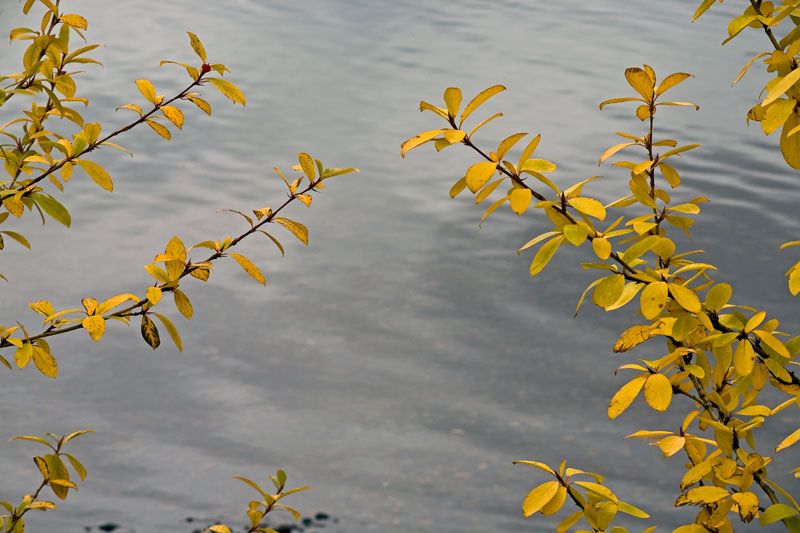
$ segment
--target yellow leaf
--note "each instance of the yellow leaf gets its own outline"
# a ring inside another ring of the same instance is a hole
[[[753,315],[746,323],[744,327],[745,333],[750,333],[758,326],[763,322],[766,317],[766,312],[762,311]]]
[[[580,509],[569,515],[561,522],[557,525],[556,529],[556,533],[566,533],[570,528],[584,517],[584,511]]]
[[[147,125],[151,127],[157,134],[166,139],[169,140],[171,139],[171,134],[167,128],[161,124],[153,120],[146,120]]]
[[[574,484],[584,488],[589,491],[606,499],[612,502],[617,503],[619,501],[617,497],[611,490],[604,486],[600,484],[595,482],[585,481],[578,481]]]
[[[659,324],[654,325],[636,325],[629,328],[623,332],[615,343],[613,350],[616,354],[627,351],[633,348],[655,336],[663,333],[660,328]]]
[[[570,198],[568,201],[569,204],[580,212],[598,219],[599,220],[604,220],[606,216],[606,211],[604,206],[597,200],[590,198]]]
[[[191,32],[187,32],[190,39],[191,46],[203,63],[207,63],[207,57],[206,52],[202,43],[199,38],[195,34]]]
[[[22,369],[26,367],[33,355],[33,346],[28,342],[24,342],[22,346],[15,351],[15,361],[18,367]]]
[[[205,100],[201,98],[194,96],[186,96],[186,99],[193,103],[205,113],[210,116],[212,113],[212,108],[210,104]]]
[[[162,289],[156,286],[149,286],[146,292],[146,297],[149,302],[153,305],[157,305],[161,299],[162,295]]]
[[[12,214],[19,219],[24,213],[24,204],[18,199],[14,197],[9,196],[2,200],[3,206]]]
[[[459,127],[470,115],[473,112],[481,105],[490,98],[506,89],[503,85],[495,85],[482,91],[469,102],[462,112],[460,120]]]
[[[310,207],[313,199],[311,195],[307,194],[297,194],[296,197],[299,200],[308,207]]]
[[[549,503],[557,493],[560,485],[558,481],[549,481],[535,488],[528,494],[523,502],[522,507],[523,516],[527,518],[539,511]]]
[[[173,323],[170,319],[163,315],[158,313],[154,313],[155,315],[161,322],[167,330],[173,342],[178,350],[182,352],[182,341],[179,333],[177,329]]]
[[[245,96],[239,88],[232,83],[220,78],[205,78],[205,80],[213,85],[225,96],[234,102],[245,106],[246,102]]]
[[[610,305],[604,307],[605,311],[609,312],[620,308],[626,305],[636,296],[643,286],[637,283],[629,283],[625,285],[619,298],[613,303]]]
[[[103,167],[91,161],[81,160],[75,160],[78,164],[89,176],[94,182],[104,189],[110,192],[113,191],[113,182],[110,176]]]
[[[95,314],[104,314],[116,307],[127,301],[138,302],[139,299],[136,295],[128,293],[124,293],[115,296],[108,299],[98,306]]]
[[[650,517],[650,515],[644,511],[626,502],[619,501],[618,506],[619,511],[630,515],[639,518],[645,519]],[[650,530],[655,529],[655,525],[650,528]],[[643,533],[651,533],[646,530],[644,530]]]
[[[782,130],[780,141],[780,145],[783,156],[788,165],[795,169],[800,170],[800,134],[788,135],[792,131],[800,125],[800,118],[796,113],[792,113],[786,121]],[[800,72],[799,68],[793,72]]]
[[[316,170],[314,160],[308,153],[302,152],[298,154],[298,161],[302,170],[304,174],[309,180],[309,181],[313,181],[316,177]]]
[[[56,508],[56,506],[53,502],[45,501],[35,501],[30,504],[28,508],[33,509],[38,509],[51,510]]]
[[[491,195],[506,179],[502,177],[490,183],[483,187],[475,196],[475,203],[479,204]]]
[[[646,101],[650,101],[653,96],[653,81],[645,71],[636,67],[632,67],[625,70],[625,76],[630,86],[640,94]]]
[[[460,89],[456,87],[450,87],[445,90],[444,95],[444,99],[448,112],[449,117],[453,118],[457,115],[461,102],[462,98],[462,94]]]
[[[46,462],[48,471],[50,475],[48,482],[55,495],[63,500],[66,498],[70,487],[74,489],[75,485],[69,481],[69,474],[65,466],[58,455],[54,454],[49,454],[43,457]]]
[[[732,287],[728,284],[724,283],[720,283],[711,288],[706,295],[705,303],[705,307],[712,311],[716,312],[722,309],[722,307],[728,303],[732,295]]]
[[[680,175],[674,167],[665,163],[658,164],[658,167],[661,171],[663,177],[670,185],[673,188],[677,187],[681,183]]]
[[[594,289],[592,299],[595,304],[601,307],[606,307],[615,303],[621,295],[625,287],[625,278],[620,274],[613,274],[604,278],[600,282]]]
[[[554,236],[560,234],[560,232],[554,231],[550,231],[539,235],[530,240],[517,250],[518,254],[523,251],[535,245],[544,240]]]
[[[117,108],[116,110],[123,109],[127,109],[131,110],[135,112],[140,116],[144,114],[143,113],[142,109],[138,106],[134,104],[124,104]]]
[[[735,350],[733,358],[734,368],[740,376],[748,376],[752,373],[755,363],[756,355],[750,342],[746,339],[740,341]]]
[[[623,149],[638,144],[635,142],[625,142],[627,143],[622,143],[614,145],[609,148],[600,156],[599,161],[599,165],[607,159]]]
[[[305,245],[308,245],[309,239],[307,227],[300,223],[283,217],[278,217],[273,220],[286,228]]]
[[[173,294],[174,301],[177,308],[186,319],[191,319],[193,315],[193,308],[191,303],[187,296],[183,292],[178,289],[174,289]]]
[[[762,131],[768,136],[785,124],[788,119],[793,113],[797,101],[792,98],[787,99],[779,99],[769,106],[766,110],[761,125]]]
[[[146,100],[154,104],[158,104],[158,98],[154,87],[152,83],[148,80],[141,79],[143,80],[136,80],[135,83],[137,87]]]
[[[65,14],[59,16],[60,20],[71,27],[80,29],[85,30],[88,28],[88,23],[86,19],[80,15],[76,14]]]
[[[515,460],[512,464],[521,464],[537,468],[550,474],[555,476],[555,471],[544,463],[536,461],[524,460]]]
[[[753,371],[753,367],[755,366],[756,354],[753,347],[747,339],[745,339],[740,341],[733,354],[733,367],[740,376],[749,376]]]
[[[446,110],[433,105],[425,101],[420,101],[419,108],[420,112],[427,110],[435,113],[447,121],[449,117]]]
[[[765,107],[776,100],[792,87],[800,78],[800,69],[794,69],[777,83],[772,88],[768,93],[766,98],[762,101],[761,106]]]
[[[619,98],[614,98],[608,99],[600,103],[599,107],[602,111],[605,106],[610,105],[634,101],[644,101],[640,98],[634,97],[621,97]]]
[[[759,512],[759,501],[757,495],[751,492],[741,492],[732,494],[732,499],[736,502],[739,508],[738,510],[741,520],[746,523],[751,522]]]
[[[99,341],[103,336],[105,329],[105,321],[103,317],[98,315],[92,315],[94,316],[89,316],[83,319],[82,324],[83,328],[86,329],[90,337],[95,341]]]
[[[509,136],[502,141],[498,147],[495,159],[499,161],[503,159],[508,152],[516,143],[527,135],[527,133],[519,132],[521,133],[516,133]]]
[[[668,292],[666,283],[660,281],[647,284],[642,291],[640,298],[640,307],[642,314],[646,319],[651,320],[660,314],[666,304]]]
[[[599,259],[604,260],[608,259],[612,250],[611,244],[607,238],[600,237],[592,240],[592,247],[594,252]]]
[[[671,435],[660,440],[656,443],[660,450],[661,450],[665,457],[670,457],[680,451],[686,444],[686,438],[678,435]]]
[[[154,278],[158,281],[165,283],[172,281],[167,274],[162,268],[157,265],[153,264],[149,264],[144,267],[147,272]]]
[[[525,188],[517,188],[512,190],[509,196],[511,208],[516,214],[521,215],[528,209],[532,200],[532,190]]]
[[[684,490],[685,488],[698,482],[711,472],[712,466],[711,461],[705,460],[695,465],[685,473],[681,480],[681,490]]]
[[[580,311],[587,294],[589,294],[589,291],[595,288],[597,284],[604,280],[601,278],[595,280],[588,285],[583,291],[578,299],[578,303],[575,306],[575,313],[572,318],[578,317],[578,311]]]
[[[536,135],[528,144],[523,150],[519,158],[517,166],[521,168],[523,166],[524,162],[528,160],[538,146],[541,139],[541,135]]]
[[[249,259],[242,255],[235,253],[230,253],[230,255],[240,266],[244,271],[254,279],[263,285],[266,285],[266,280],[263,274],[256,265],[252,263]]]
[[[698,313],[701,311],[702,307],[698,297],[689,287],[675,283],[669,283],[668,286],[670,294],[681,307],[693,313]]]
[[[650,170],[654,162],[655,161],[649,160],[640,163],[634,166],[632,170],[633,174],[639,174],[644,172]]]
[[[466,188],[466,179],[467,178],[463,177],[457,181],[451,188],[449,192],[450,198],[454,198],[461,192]]]
[[[540,512],[545,516],[552,515],[556,513],[562,508],[567,496],[567,490],[565,486],[559,484],[556,494],[551,498],[549,502],[542,507]]]
[[[404,157],[407,152],[429,141],[442,134],[445,131],[442,129],[437,129],[431,130],[419,134],[407,140],[401,144],[401,157]]]
[[[176,107],[170,105],[160,106],[160,109],[166,118],[172,122],[176,127],[181,128],[184,122],[184,116],[181,110]]]
[[[610,401],[607,414],[610,419],[615,419],[627,409],[632,403],[643,387],[647,378],[647,375],[640,375],[631,380],[620,388]]]
[[[781,356],[787,359],[791,359],[791,355],[785,345],[776,337],[769,332],[762,330],[755,330],[755,333],[764,344]]]
[[[560,235],[552,239],[543,245],[537,252],[531,264],[530,271],[530,276],[535,276],[541,272],[553,257],[564,240],[564,236]]]
[[[487,124],[496,119],[503,116],[503,113],[495,113],[495,114],[482,121],[472,128],[467,136],[472,137],[479,130]]]
[[[656,95],[658,96],[662,94],[671,88],[681,83],[693,75],[686,73],[673,73],[668,76],[661,82],[656,90]]]
[[[672,400],[672,385],[668,377],[662,374],[652,374],[647,379],[645,383],[645,389],[644,394],[646,402],[656,411],[663,412],[667,410]]]
[[[461,130],[447,129],[443,131],[443,135],[448,144],[456,143],[461,141],[466,137],[466,132]]]
[[[231,532],[230,528],[226,525],[222,524],[215,524],[217,525],[213,525],[208,528],[209,531],[215,533],[231,533]]]
[[[552,172],[557,170],[557,166],[553,163],[549,161],[542,159],[526,159],[522,164],[519,170],[521,172],[540,172],[538,173],[547,172]]]
[[[718,501],[731,495],[726,489],[714,486],[705,486],[692,489],[686,494],[687,503],[713,503]]]
[[[779,443],[775,449],[776,454],[777,453],[787,448],[800,441],[800,428],[796,430]]]
[[[494,174],[497,168],[497,164],[494,162],[479,162],[469,167],[465,177],[467,186],[473,194],[478,191]]]
[[[562,227],[565,238],[576,247],[582,245],[585,241],[588,235],[589,231],[586,226],[579,224],[568,224]]]

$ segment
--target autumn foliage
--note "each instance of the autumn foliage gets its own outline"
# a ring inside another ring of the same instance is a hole
[[[769,525],[781,521],[791,531],[800,531],[800,507],[795,496],[771,476],[774,457],[800,441],[800,427],[778,442],[767,442],[759,435],[775,414],[800,408],[800,379],[795,372],[800,339],[781,330],[779,321],[757,306],[735,300],[733,287],[717,279],[717,268],[696,250],[681,250],[673,234],[678,230],[688,235],[707,198],[701,196],[684,203],[673,203],[671,194],[682,185],[681,158],[700,146],[658,136],[655,117],[671,108],[700,109],[690,102],[669,100],[669,90],[691,78],[689,73],[676,72],[660,79],[649,65],[624,70],[631,94],[603,101],[600,106],[633,104],[635,121],[644,125],[643,130],[616,133],[621,139],[598,157],[601,164],[611,160],[628,175],[627,188],[617,200],[604,204],[589,192],[595,176],[564,186],[552,175],[557,165],[536,155],[540,135],[520,144],[528,133],[512,133],[495,146],[483,147],[475,138],[481,127],[503,115],[497,112],[467,129],[466,120],[490,98],[506,90],[501,84],[489,87],[463,105],[461,89],[452,86],[444,91],[442,107],[423,101],[418,109],[435,114],[443,125],[410,138],[401,144],[401,155],[430,142],[437,152],[459,144],[474,152],[476,160],[451,187],[452,198],[469,189],[477,204],[488,203],[480,220],[507,205],[517,216],[539,210],[551,226],[518,248],[518,253],[535,248],[529,274],[539,276],[562,246],[585,247],[589,259],[581,266],[599,273],[578,298],[576,315],[586,298],[607,312],[635,305],[641,321],[622,332],[612,351],[639,355],[617,369],[624,381],[608,402],[608,419],[620,417],[639,397],[656,413],[679,409],[684,418],[677,428],[641,429],[626,437],[649,442],[684,470],[673,505],[695,507],[695,520],[674,530],[681,533],[730,532],[737,521]],[[774,49],[749,60],[739,77],[759,58],[776,77],[766,84],[763,100],[750,111],[748,118],[759,121],[766,135],[782,128],[780,147],[784,159],[792,168],[800,168],[800,119],[797,109],[800,88],[797,55],[800,51],[800,1],[784,0],[782,6],[754,0],[730,23],[728,41],[748,27],[764,33]],[[627,531],[614,523],[620,513],[647,521],[649,514],[625,501],[604,483],[604,476],[568,466],[566,461],[555,467],[530,459],[515,462],[543,471],[549,479],[535,487],[522,502],[523,516],[565,514],[556,530]],[[800,267],[798,263],[788,271],[790,293],[800,293]],[[705,0],[693,16],[697,19],[718,0]],[[800,467],[788,474],[800,479]]]
[[[70,180],[89,178],[103,190],[113,192],[114,181],[105,168],[90,158],[95,152],[109,148],[129,153],[117,140],[145,126],[167,141],[186,125],[185,107],[195,107],[210,116],[213,108],[201,91],[211,88],[235,104],[246,105],[245,96],[237,86],[224,77],[229,73],[224,64],[211,62],[200,39],[189,31],[189,44],[197,58],[193,63],[165,60],[159,66],[179,66],[189,79],[184,90],[164,97],[147,78],[134,81],[143,99],[137,103],[124,103],[117,109],[133,116],[114,129],[84,119],[80,111],[91,103],[80,95],[77,83],[82,68],[99,62],[90,56],[99,45],[85,42],[89,21],[81,15],[62,11],[61,0],[26,0],[22,6],[24,14],[42,13],[34,28],[22,27],[10,30],[10,42],[25,44],[20,72],[0,76],[0,109],[12,115],[1,126],[0,154],[6,177],[0,180],[0,251],[11,241],[30,249],[29,239],[12,229],[14,221],[30,214],[40,215],[43,225],[48,217],[68,227],[71,223],[70,211],[57,198],[66,193]],[[207,282],[217,261],[230,258],[258,283],[266,285],[266,277],[260,268],[234,248],[245,239],[261,235],[283,255],[282,236],[269,232],[277,227],[308,245],[308,228],[299,221],[286,217],[288,209],[300,203],[310,208],[314,194],[323,189],[330,178],[357,170],[352,168],[328,168],[307,153],[300,153],[292,175],[273,169],[287,187],[287,197],[274,208],[260,204],[248,211],[231,210],[244,220],[244,229],[237,235],[201,241],[189,246],[175,235],[144,269],[151,279],[134,292],[99,297],[87,296],[73,308],[57,309],[49,300],[31,302],[28,307],[40,316],[41,325],[0,325],[0,362],[10,370],[36,370],[48,378],[58,377],[57,336],[83,330],[92,341],[101,342],[110,324],[137,322],[143,340],[153,349],[159,348],[164,330],[179,351],[184,348],[178,328],[167,313],[168,300],[187,321],[193,317],[193,307],[185,288],[190,279]],[[46,498],[46,489],[62,501],[88,476],[84,466],[65,446],[91,430],[82,430],[67,435],[19,436],[14,439],[37,443],[46,449],[33,460],[41,475],[41,484],[16,504],[1,500],[0,529],[8,533],[23,533],[30,510],[49,511],[57,506]],[[280,508],[299,518],[299,513],[280,500],[306,487],[287,489],[285,473],[280,470],[271,478],[276,491],[266,491],[250,479],[239,477],[260,495],[248,504],[249,533],[271,531],[262,524],[265,515]],[[229,529],[220,523],[211,529],[220,533]]]

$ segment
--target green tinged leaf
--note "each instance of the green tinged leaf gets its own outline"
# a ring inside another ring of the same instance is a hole
[[[796,516],[799,514],[797,510],[785,504],[778,503],[770,506],[764,512],[760,513],[759,520],[760,525],[764,526],[772,524],[786,518]]]
[[[49,195],[38,193],[32,193],[31,197],[42,210],[54,219],[68,228],[71,224],[71,217],[69,211],[59,202]]]

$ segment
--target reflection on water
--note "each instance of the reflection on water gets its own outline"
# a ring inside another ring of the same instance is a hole
[[[506,111],[505,123],[484,132],[487,145],[513,130],[544,134],[540,154],[558,163],[563,184],[601,171],[607,176],[592,189],[608,200],[622,192],[627,178],[610,166],[597,170],[596,158],[614,140],[613,131],[639,129],[622,107],[599,113],[597,101],[628,92],[621,70],[646,61],[663,74],[681,69],[697,73],[675,95],[701,104],[701,113],[680,109],[659,115],[660,132],[705,146],[682,161],[687,199],[701,193],[711,198],[690,246],[704,248],[743,301],[757,301],[797,330],[796,302],[789,299],[781,275],[789,259],[775,254],[777,244],[800,234],[793,206],[800,200],[795,176],[780,162],[775,142],[743,122],[762,81],[756,72],[733,90],[729,87],[741,64],[761,43],[755,37],[719,47],[732,6],[715,9],[706,19],[689,24],[694,1],[650,2],[537,2],[472,0],[456,3],[348,0],[189,2],[69,0],[70,9],[91,15],[91,38],[104,43],[104,70],[90,69],[83,85],[95,104],[90,114],[111,126],[124,120],[110,109],[139,97],[131,80],[149,76],[165,93],[183,83],[180,72],[155,68],[161,58],[190,59],[184,30],[198,32],[215,61],[226,62],[249,98],[245,112],[215,97],[215,119],[188,112],[186,129],[169,144],[142,130],[123,142],[137,154],[132,160],[111,153],[98,156],[118,180],[111,196],[84,180],[74,179],[64,197],[74,215],[73,229],[27,227],[35,252],[5,251],[3,270],[14,282],[3,289],[3,322],[25,317],[26,301],[45,297],[64,307],[85,296],[134,290],[148,282],[141,266],[176,232],[188,242],[235,232],[237,221],[214,213],[219,208],[252,208],[279,201],[282,185],[267,172],[274,163],[286,167],[299,150],[309,150],[332,166],[358,165],[363,172],[336,180],[308,209],[293,212],[311,228],[311,247],[290,246],[282,261],[267,242],[246,244],[245,253],[267,268],[269,287],[261,290],[232,264],[218,268],[210,285],[189,287],[197,317],[182,328],[187,349],[150,352],[133,328],[116,327],[98,346],[80,335],[58,340],[62,377],[48,383],[31,372],[3,376],[3,435],[93,427],[99,432],[75,447],[91,468],[86,486],[55,515],[35,517],[38,530],[80,531],[85,524],[120,523],[140,531],[184,531],[186,516],[239,518],[248,491],[229,478],[233,474],[264,475],[282,465],[295,481],[315,488],[295,501],[303,509],[337,515],[341,531],[462,531],[543,529],[545,522],[525,523],[519,516],[520,499],[538,478],[533,471],[512,467],[511,459],[569,460],[609,476],[609,483],[668,526],[680,520],[670,510],[678,473],[649,447],[620,440],[633,429],[663,427],[676,421],[636,408],[612,426],[605,419],[606,400],[619,382],[612,372],[622,359],[608,349],[631,315],[603,316],[593,309],[570,321],[576,296],[592,277],[574,266],[586,256],[577,251],[561,253],[549,273],[532,281],[513,250],[544,225],[535,219],[499,214],[478,229],[478,212],[469,200],[449,201],[446,191],[472,157],[455,149],[435,157],[424,149],[400,160],[399,141],[436,123],[416,112],[418,99],[438,100],[443,88],[457,83],[469,94],[497,82],[510,88],[485,109]],[[22,494],[34,482],[25,445],[0,445],[4,495]],[[0,6],[4,28],[19,21],[15,1]],[[11,69],[16,53],[3,52],[0,67]],[[788,434],[786,420],[773,437]]]

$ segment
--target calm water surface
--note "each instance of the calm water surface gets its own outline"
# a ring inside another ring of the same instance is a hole
[[[627,177],[611,168],[596,169],[597,156],[615,141],[614,130],[641,131],[622,106],[600,114],[597,101],[629,93],[621,71],[646,61],[663,74],[678,70],[697,73],[674,96],[698,102],[703,111],[673,110],[658,116],[660,132],[705,145],[682,161],[685,185],[680,197],[711,197],[689,246],[706,249],[742,300],[763,305],[796,331],[798,302],[789,298],[781,275],[790,258],[776,255],[777,244],[800,235],[798,177],[779,161],[775,140],[743,120],[763,81],[758,69],[737,88],[729,87],[742,62],[766,44],[756,36],[719,47],[734,6],[715,9],[706,19],[689,24],[695,1],[577,1],[468,0],[457,2],[339,0],[191,2],[68,0],[69,9],[90,15],[92,40],[108,44],[100,53],[106,68],[89,70],[82,87],[94,103],[88,115],[111,126],[126,120],[112,108],[140,98],[131,80],[148,76],[166,95],[184,84],[181,72],[156,68],[160,58],[192,60],[183,31],[198,32],[215,61],[225,62],[249,99],[245,111],[214,95],[215,119],[188,111],[186,130],[169,143],[142,129],[122,141],[137,155],[98,154],[117,179],[112,196],[78,176],[63,199],[73,211],[73,228],[25,226],[35,252],[8,247],[1,269],[13,282],[2,289],[2,321],[36,321],[24,304],[43,297],[70,308],[82,297],[141,290],[149,281],[141,267],[177,232],[189,243],[238,232],[238,220],[214,212],[220,208],[254,208],[281,201],[283,190],[268,168],[290,165],[297,151],[308,150],[332,166],[358,165],[363,172],[338,179],[307,209],[293,211],[312,231],[308,249],[291,243],[282,261],[268,242],[248,242],[243,249],[267,271],[270,284],[262,290],[232,264],[219,265],[210,284],[188,283],[197,314],[189,324],[179,320],[187,350],[147,349],[135,328],[113,327],[99,345],[76,333],[55,342],[62,375],[53,383],[31,372],[2,375],[1,443],[10,435],[93,427],[98,432],[74,447],[89,466],[90,480],[57,514],[38,516],[32,530],[70,532],[112,520],[136,531],[188,532],[187,516],[240,522],[247,489],[229,478],[235,474],[260,476],[284,466],[294,481],[314,487],[294,502],[307,512],[326,511],[340,518],[337,531],[536,531],[553,527],[519,517],[520,498],[540,479],[537,472],[510,465],[514,458],[563,459],[609,475],[609,483],[668,527],[680,522],[670,510],[681,468],[641,442],[621,441],[632,429],[668,427],[676,421],[638,406],[612,426],[605,419],[606,400],[621,382],[612,372],[623,360],[609,351],[617,334],[633,317],[625,313],[606,317],[592,308],[570,321],[575,300],[592,275],[574,268],[586,251],[562,251],[549,272],[533,281],[527,275],[529,256],[517,257],[513,250],[545,226],[541,220],[501,213],[478,229],[479,212],[468,198],[450,201],[446,191],[475,158],[458,148],[437,156],[424,149],[400,160],[399,142],[438,123],[415,110],[420,98],[437,102],[444,87],[457,83],[469,94],[498,82],[510,88],[482,112],[506,111],[505,123],[483,133],[488,146],[513,130],[544,134],[539,153],[559,164],[561,184],[603,171],[593,190],[606,201],[623,193]],[[28,445],[0,444],[2,497],[17,497],[35,482]],[[22,22],[17,1],[1,1],[3,31]],[[15,70],[19,48],[4,48],[0,67]],[[774,423],[770,440],[787,434],[796,422],[787,419]]]

